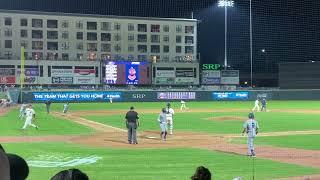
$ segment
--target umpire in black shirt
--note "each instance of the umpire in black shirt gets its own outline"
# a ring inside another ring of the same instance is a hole
[[[128,140],[129,144],[138,144],[136,134],[136,130],[139,125],[139,119],[138,114],[135,110],[134,112],[134,106],[130,107],[130,111],[127,112],[125,117],[126,121],[126,126],[128,129]]]

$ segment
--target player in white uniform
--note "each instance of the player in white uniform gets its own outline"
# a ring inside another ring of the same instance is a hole
[[[182,100],[181,101],[181,105],[180,110],[183,111],[181,110],[186,110],[187,109],[186,104],[186,102]]]
[[[253,113],[255,110],[260,111],[259,100],[260,99],[256,99],[255,101],[255,105],[253,109],[252,110]]]
[[[243,135],[246,131],[248,139],[247,140],[248,150],[248,154],[246,155],[250,156],[255,157],[254,143],[254,139],[258,133],[259,126],[257,121],[254,119],[254,115],[253,113],[249,113],[248,118],[249,118],[243,125],[243,129],[242,133]]]
[[[169,132],[171,136],[173,133],[173,119],[174,111],[171,107],[170,103],[167,103],[166,114],[167,112],[166,119],[167,117],[167,121],[169,128]]]
[[[19,119],[23,119],[25,115],[26,106],[27,105],[23,103],[20,108],[19,113]]]
[[[109,102],[112,103],[113,103],[113,101],[112,97],[109,97]]]
[[[31,126],[36,128],[37,130],[38,128],[38,126],[37,126],[33,124],[32,125],[32,121],[35,117],[35,113],[34,108],[33,110],[31,103],[26,109],[25,111],[26,115],[26,119],[23,127],[22,130],[24,130],[28,127],[26,126]]]

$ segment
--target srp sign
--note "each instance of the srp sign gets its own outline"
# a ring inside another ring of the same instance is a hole
[[[135,99],[145,99],[143,98],[147,95],[145,94],[132,94],[132,98]]]
[[[203,64],[202,66],[202,70],[219,70],[221,66],[220,64]]]

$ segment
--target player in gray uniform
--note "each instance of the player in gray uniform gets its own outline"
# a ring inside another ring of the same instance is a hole
[[[254,139],[258,133],[259,126],[257,121],[254,119],[254,115],[253,113],[249,113],[248,118],[249,118],[243,125],[243,129],[242,133],[243,135],[246,131],[247,135],[248,139],[247,138],[248,152],[247,156],[255,157],[254,143]]]
[[[63,113],[66,114],[69,108],[69,102],[68,102],[65,104],[64,104],[63,108],[64,106]]]
[[[20,108],[19,115],[19,119],[23,119],[25,115],[26,112],[25,111],[27,107],[27,105],[23,103]]]
[[[167,119],[166,114],[167,116],[166,111],[167,113],[166,108],[163,108],[161,113],[159,114],[158,121],[160,124],[161,131],[160,136],[164,142],[165,140],[166,142],[167,130]]]

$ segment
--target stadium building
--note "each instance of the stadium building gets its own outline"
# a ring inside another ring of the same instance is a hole
[[[21,47],[25,47],[26,72],[36,77],[25,83],[36,84],[100,84],[104,82],[105,74],[106,70],[105,61],[120,62],[118,61],[141,62],[146,62],[150,63],[146,71],[150,77],[144,84],[152,83],[163,84],[176,84],[177,81],[181,84],[199,84],[199,64],[197,58],[197,19],[160,18],[112,16],[62,13],[50,12],[40,12],[18,11],[0,10],[0,68],[1,84],[7,83],[12,84],[18,83],[18,79],[13,80],[13,76],[19,73],[20,55]],[[76,78],[76,73],[81,74],[91,74],[92,77],[86,80],[80,80]],[[52,77],[52,69],[55,72],[57,77],[64,77],[60,79]]]

